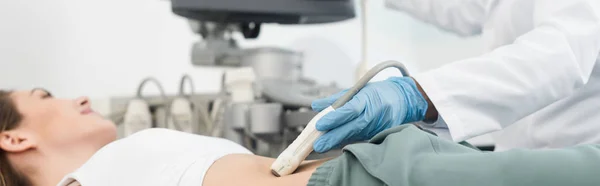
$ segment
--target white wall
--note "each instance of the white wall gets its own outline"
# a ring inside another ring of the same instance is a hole
[[[33,0],[27,1],[5,0],[0,2],[0,88],[19,89],[37,87],[44,87],[61,96],[70,97],[85,95],[100,97],[132,95],[141,79],[147,76],[156,76],[170,93],[176,92],[178,79],[184,73],[190,73],[194,78],[199,92],[215,92],[219,90],[221,69],[193,67],[189,61],[190,46],[198,38],[189,31],[186,21],[170,13],[169,1],[153,0]],[[405,61],[412,72],[430,69],[451,61],[479,54],[480,39],[460,39],[419,22],[403,14],[384,9],[382,0],[370,1],[369,16],[369,36],[370,40],[369,59],[372,65],[379,61],[393,59]],[[360,24],[356,19],[339,23],[308,26],[288,26],[266,25],[258,41],[243,41],[244,46],[280,46],[304,51],[306,58],[306,74],[324,82],[334,81],[343,86],[349,86],[352,82],[354,66],[360,59]],[[395,73],[388,70],[380,79]]]

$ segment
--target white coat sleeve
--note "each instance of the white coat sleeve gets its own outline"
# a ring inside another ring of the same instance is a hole
[[[437,26],[442,29],[450,31],[462,36],[470,36],[480,34],[482,31],[484,23],[486,19],[488,10],[491,6],[492,0],[386,0],[386,6],[391,9],[402,11],[408,13],[414,17]]]
[[[534,19],[535,29],[521,36],[512,44],[504,46],[481,56],[455,62],[434,70],[419,74],[415,77],[433,103],[448,127],[454,141],[461,141],[483,134],[499,130],[551,104],[572,94],[587,83],[600,52],[600,0],[535,0],[535,6]]]

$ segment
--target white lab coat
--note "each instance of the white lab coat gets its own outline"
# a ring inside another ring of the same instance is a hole
[[[598,58],[600,51],[600,0],[387,0],[388,7],[407,12],[415,17],[461,35],[468,36],[482,33],[486,44],[487,53],[481,56],[454,62],[437,69],[416,75],[415,79],[419,82],[439,112],[442,119],[432,125],[439,127],[447,126],[453,140],[460,141],[483,134],[501,130],[496,136],[497,150],[504,150],[514,148],[547,148],[562,147],[588,143],[600,143],[600,62]]]

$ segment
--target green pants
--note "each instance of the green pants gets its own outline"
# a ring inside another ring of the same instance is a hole
[[[349,145],[345,147],[341,156],[325,163],[316,170],[311,177],[308,185],[329,186],[375,186],[380,185],[403,186],[568,186],[581,186],[600,185],[600,145],[585,145],[562,149],[544,150],[515,150],[503,152],[493,152],[485,153],[467,146],[448,141],[427,133],[412,125],[404,125],[384,131],[373,138],[367,143]]]

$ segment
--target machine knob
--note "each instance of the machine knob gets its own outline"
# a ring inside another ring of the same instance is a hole
[[[240,25],[243,36],[247,39],[254,39],[258,37],[260,32],[261,24],[259,23],[249,22],[251,23],[243,23]]]

